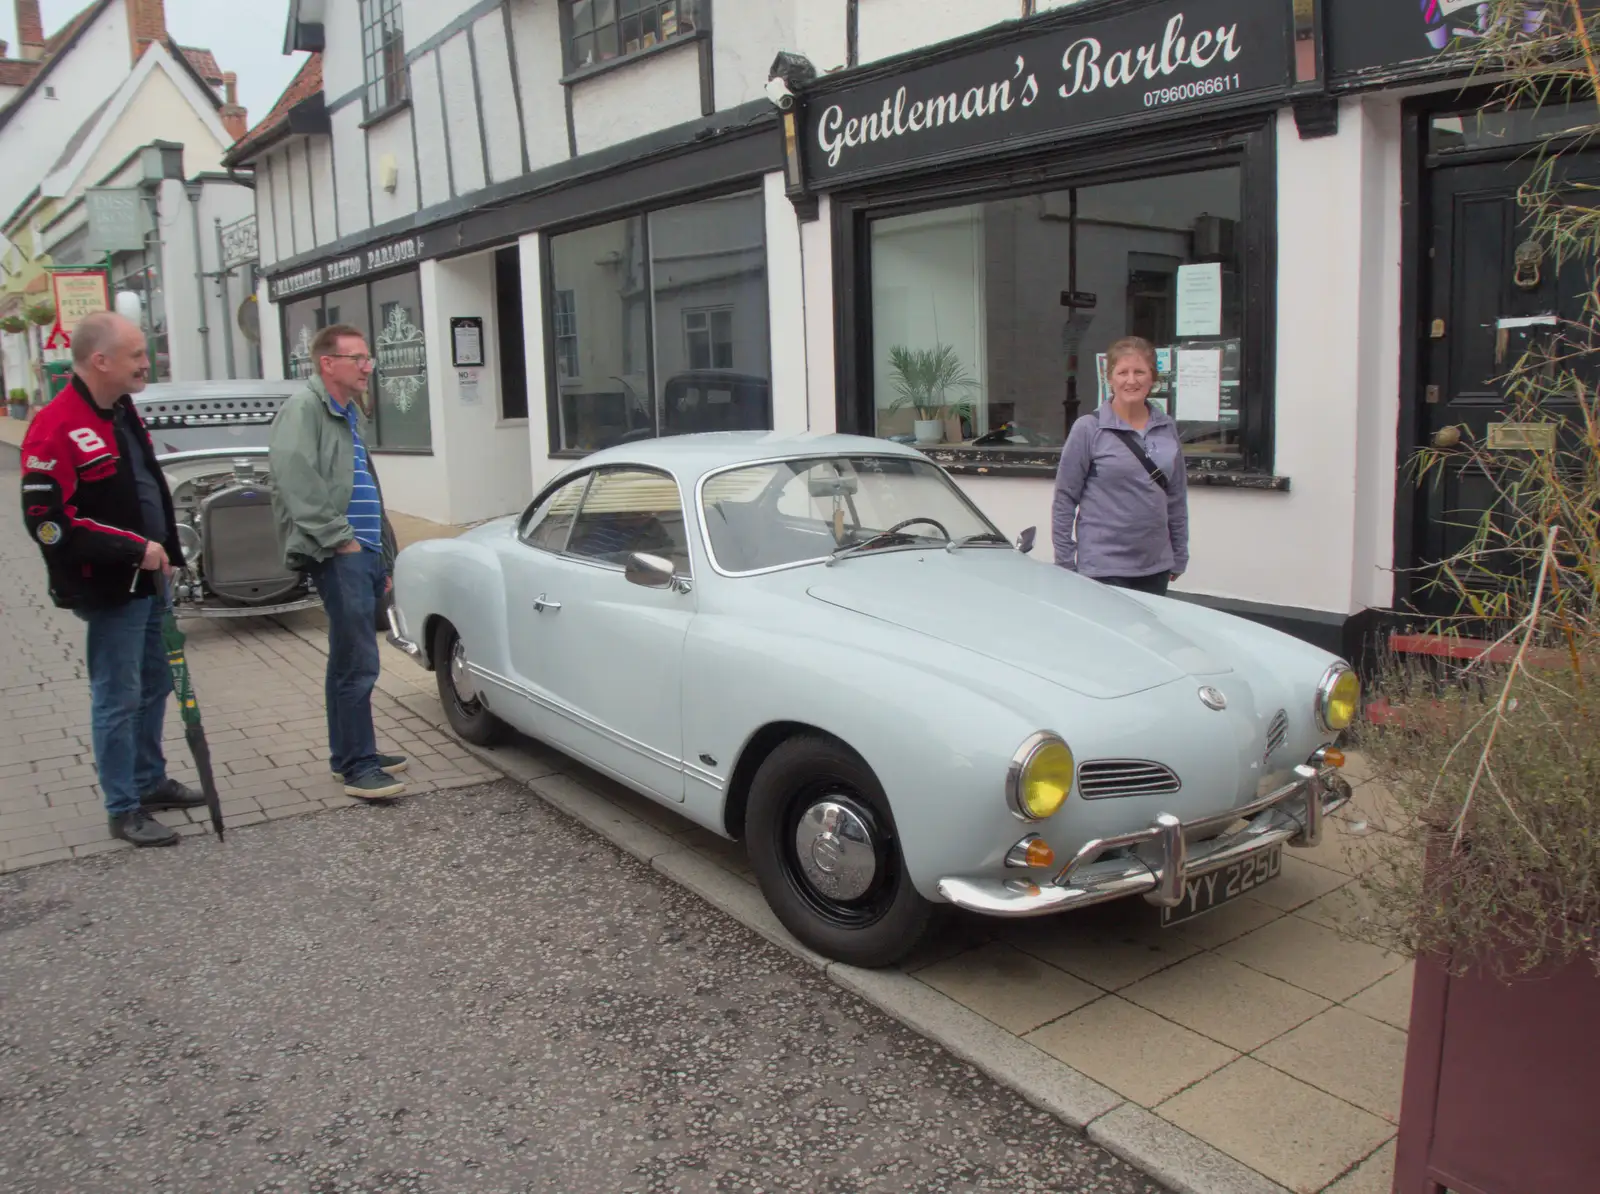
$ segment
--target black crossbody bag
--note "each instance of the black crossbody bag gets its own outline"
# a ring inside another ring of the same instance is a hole
[[[1165,492],[1169,492],[1169,480],[1165,473],[1148,455],[1140,444],[1136,433],[1124,429],[1106,428],[1121,441],[1143,466],[1153,481]]]

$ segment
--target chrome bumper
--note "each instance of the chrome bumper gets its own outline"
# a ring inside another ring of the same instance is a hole
[[[389,644],[419,662],[423,660],[423,652],[420,646],[406,638],[401,634],[396,611],[392,601],[386,612],[387,619],[390,628],[385,638]]]
[[[181,619],[197,618],[214,619],[232,619],[268,617],[322,607],[321,599],[314,596],[292,602],[260,606],[212,606],[183,602],[175,603],[173,609],[174,617]]]
[[[1297,766],[1295,780],[1250,804],[1210,818],[1185,823],[1168,814],[1159,815],[1148,828],[1089,842],[1047,885],[1020,878],[944,878],[936,885],[940,896],[958,907],[996,917],[1028,917],[1060,912],[1137,894],[1156,906],[1176,907],[1184,901],[1187,881],[1276,846],[1312,847],[1320,843],[1323,819],[1343,806],[1350,798],[1349,788],[1332,767]],[[1242,820],[1247,823],[1233,831],[1190,846],[1188,838],[1222,830]],[[1134,853],[1103,858],[1109,851],[1146,849],[1144,856]]]

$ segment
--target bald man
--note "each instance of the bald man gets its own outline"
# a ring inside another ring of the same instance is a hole
[[[52,600],[86,622],[94,755],[112,835],[139,847],[174,846],[179,836],[150,816],[155,811],[203,806],[205,798],[167,776],[162,744],[165,706],[172,687],[161,634],[170,570],[183,565],[170,494],[151,442],[129,395],[144,390],[148,371],[146,346],[140,327],[118,315],[100,312],[79,322],[72,340],[74,379],[30,422],[22,447],[22,502],[27,530],[43,552]]]

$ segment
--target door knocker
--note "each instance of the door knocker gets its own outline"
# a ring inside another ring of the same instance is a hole
[[[1542,246],[1536,240],[1530,239],[1525,241],[1516,248],[1514,256],[1515,267],[1514,282],[1520,289],[1533,290],[1539,286],[1541,279],[1541,266],[1544,254]]]

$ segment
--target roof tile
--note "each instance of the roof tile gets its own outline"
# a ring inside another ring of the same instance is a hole
[[[243,162],[251,149],[274,134],[287,122],[290,111],[303,101],[321,92],[323,88],[322,54],[312,53],[269,113],[228,151],[228,160],[235,163]]]

